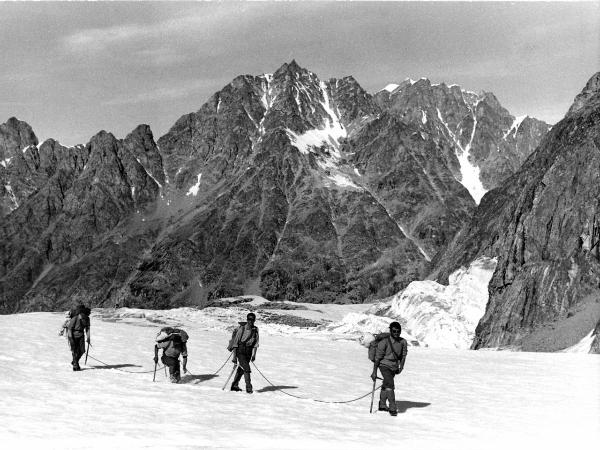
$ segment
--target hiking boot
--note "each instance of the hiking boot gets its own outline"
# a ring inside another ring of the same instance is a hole
[[[378,411],[387,411],[385,412],[389,411],[388,407],[386,406],[379,406]]]
[[[232,391],[238,392],[243,390],[242,389],[235,385],[232,385],[230,389]]]
[[[389,410],[389,414],[392,416],[397,416],[397,411],[395,410]]]
[[[247,386],[246,388],[246,392],[250,394],[254,393],[253,392],[253,390],[252,386]]]

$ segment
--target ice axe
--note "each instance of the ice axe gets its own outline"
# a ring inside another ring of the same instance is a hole
[[[235,363],[233,368],[224,385],[223,386],[222,390],[226,390],[225,389],[229,381],[233,375],[236,370],[237,370],[238,364],[239,363]]]
[[[88,357],[89,351],[90,343],[88,340],[87,345],[88,343],[87,347],[85,361],[86,366],[87,364]]]
[[[374,396],[375,392],[376,382],[377,378],[376,377],[374,381],[373,379],[372,393],[371,396],[370,413],[374,412],[373,411]]]

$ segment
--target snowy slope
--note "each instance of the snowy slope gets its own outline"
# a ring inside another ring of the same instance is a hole
[[[497,262],[495,258],[480,257],[467,267],[462,267],[449,276],[449,285],[445,286],[431,280],[417,281],[410,283],[407,288],[395,295],[389,301],[375,305],[369,309],[368,313],[386,316],[400,321],[408,332],[422,344],[438,348],[458,348],[469,349],[473,340],[476,326],[483,315],[488,301],[488,284],[494,272]]]
[[[600,413],[599,392],[600,359],[592,355],[562,353],[544,354],[410,348],[404,373],[397,378],[400,413],[395,419],[384,413],[369,415],[369,397],[347,404],[327,404],[285,396],[282,391],[302,397],[336,401],[350,400],[370,391],[370,365],[364,348],[354,341],[325,339],[316,340],[290,334],[259,321],[261,343],[256,364],[278,388],[273,388],[254,371],[254,395],[221,391],[230,363],[216,378],[211,374],[226,360],[227,324],[243,318],[243,310],[234,308],[201,312],[187,308],[167,311],[95,310],[92,319],[92,348],[89,355],[109,365],[105,366],[90,358],[85,371],[71,372],[66,341],[56,335],[64,317],[57,313],[36,313],[1,316],[0,395],[2,399],[0,439],[4,448],[154,448],[379,448],[383,445],[402,445],[406,448],[562,448],[577,448],[600,438],[598,419]],[[190,374],[178,385],[167,384],[163,372],[157,372],[157,382],[152,383],[152,373],[131,374],[119,370],[143,371],[152,369],[153,340],[161,323],[183,325],[189,333]]]

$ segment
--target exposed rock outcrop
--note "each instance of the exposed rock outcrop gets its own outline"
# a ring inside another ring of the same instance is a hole
[[[469,225],[463,228],[447,251],[439,260],[433,276],[443,279],[454,269],[482,255],[498,258],[498,265],[489,286],[490,298],[485,314],[477,328],[473,348],[490,347],[516,347],[521,349],[554,351],[571,346],[588,334],[600,319],[600,263],[597,250],[590,251],[593,220],[600,215],[600,93],[597,73],[590,81],[565,118],[552,128],[538,148],[525,162],[519,171],[505,181],[502,186],[486,194]],[[560,327],[567,320],[574,325],[567,327]]]

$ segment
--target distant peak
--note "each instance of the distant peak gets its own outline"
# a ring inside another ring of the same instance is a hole
[[[292,73],[307,72],[307,70],[303,68],[297,63],[295,59],[294,59],[289,63],[285,63],[275,72],[274,76],[277,76],[278,74],[285,73]]]
[[[569,110],[568,114],[574,113],[584,108],[587,104],[591,102],[596,106],[600,101],[600,72],[597,72],[589,79],[584,88],[577,96],[574,100],[573,104]]]

